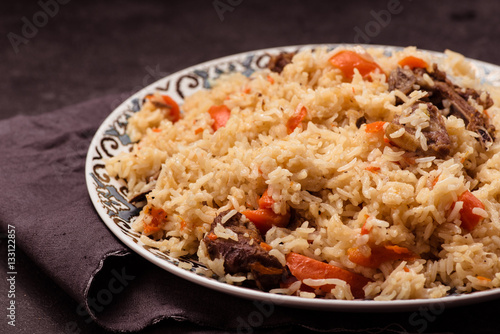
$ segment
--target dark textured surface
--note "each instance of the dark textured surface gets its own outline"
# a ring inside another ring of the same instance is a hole
[[[417,1],[401,0],[398,9],[401,13],[385,16],[380,12],[387,9],[389,0],[340,2],[311,0],[307,1],[273,1],[271,5],[264,1],[232,0],[241,3],[232,10],[224,12],[221,20],[211,1],[143,1],[139,2],[97,1],[73,1],[59,7],[58,13],[52,18],[25,44],[19,45],[17,54],[6,36],[11,32],[22,37],[23,17],[31,21],[41,8],[36,1],[2,2],[0,26],[2,38],[0,70],[2,77],[0,84],[0,117],[5,118],[17,113],[35,114],[112,93],[123,93],[123,98],[154,80],[151,71],[158,77],[210,59],[244,51],[275,46],[329,42],[362,42],[403,46],[412,45],[438,51],[448,48],[463,53],[467,56],[494,63],[500,63],[500,49],[497,42],[500,36],[500,26],[496,24],[500,9],[500,3],[495,1]],[[366,34],[365,38],[358,36],[360,30]]]
[[[225,12],[222,22],[211,1],[151,1],[133,2],[73,1],[59,7],[58,11],[15,51],[9,39],[14,34],[23,37],[23,18],[31,22],[42,8],[36,1],[1,2],[0,7],[0,33],[2,40],[0,51],[0,92],[0,118],[9,118],[17,114],[37,115],[97,97],[119,94],[108,107],[162,76],[203,61],[239,52],[275,46],[313,43],[362,42],[403,46],[412,45],[431,50],[442,51],[447,48],[460,52],[469,57],[500,64],[499,25],[500,3],[491,1],[400,1],[400,14],[381,15],[391,1],[273,1],[232,1],[240,4]],[[0,331],[8,333],[96,333],[104,331],[78,314],[78,303],[64,291],[68,289],[63,282],[57,282],[39,269],[41,264],[20,245],[16,253],[17,267],[16,295],[18,325],[14,330],[6,325],[5,316],[1,314]],[[498,302],[487,302],[476,305],[443,310],[420,310],[415,313],[375,314],[323,314],[323,324],[334,330],[342,323],[346,329],[358,330],[364,328],[368,332],[439,332],[494,333],[498,331]],[[168,319],[147,329],[148,333],[201,332],[212,330],[208,327]],[[0,309],[5,310],[7,281],[0,279]],[[6,273],[6,243],[3,237],[0,248],[0,268]],[[18,197],[10,199],[18,204],[19,208],[36,203],[36,198]],[[263,332],[287,332],[297,328],[291,323],[278,329],[267,329]],[[140,259],[135,259],[139,267],[154,272],[159,272]],[[223,294],[208,292],[206,296],[229,301]],[[289,310],[293,314],[300,314],[298,310]],[[165,273],[174,282],[178,279]],[[225,315],[222,308],[216,314]],[[286,308],[278,311],[286,314]],[[359,31],[366,36],[360,38]]]

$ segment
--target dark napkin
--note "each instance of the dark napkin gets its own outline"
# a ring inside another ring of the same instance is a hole
[[[80,304],[76,312],[88,322],[94,321],[106,328],[118,331],[134,331],[168,318],[224,330],[251,333],[260,328],[277,329],[295,326],[322,331],[421,332],[421,328],[437,324],[445,318],[446,312],[438,309],[439,314],[429,313],[363,314],[294,309],[267,302],[257,302],[228,295],[200,286],[177,277],[155,266],[128,250],[106,227],[97,214],[89,198],[85,182],[84,165],[88,146],[99,125],[118,103],[117,96],[109,96],[34,117],[18,116],[0,122],[0,228],[5,233],[8,224],[15,226],[17,245],[51,278]]]

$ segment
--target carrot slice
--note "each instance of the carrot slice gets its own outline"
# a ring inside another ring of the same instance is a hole
[[[216,235],[212,232],[208,234],[207,237],[209,239],[212,241],[216,240],[218,238],[217,235]]]
[[[290,218],[290,213],[283,215],[275,213],[272,209],[263,209],[261,208],[256,210],[246,210],[242,212],[257,228],[263,236],[271,228],[274,226],[281,227],[285,227],[288,225]]]
[[[365,170],[375,173],[379,172],[381,168],[377,166],[368,166],[364,168],[366,169]]]
[[[377,268],[383,263],[388,261],[401,260],[413,260],[419,257],[418,256],[405,247],[401,247],[396,245],[387,245],[383,246],[371,246],[371,254],[368,256],[365,255],[356,247],[348,249],[348,254],[349,260],[359,265],[371,268]]]
[[[463,206],[460,212],[460,218],[462,222],[461,226],[465,228],[466,230],[470,231],[475,228],[478,223],[483,219],[483,217],[473,213],[473,209],[476,208],[484,209],[485,207],[483,203],[478,199],[469,191],[467,190],[458,197],[458,201],[463,201]],[[451,209],[452,211],[455,204],[455,202]]]
[[[287,124],[288,135],[289,134],[291,134],[294,130],[294,129],[298,127],[306,116],[307,115],[307,111],[306,107],[302,106],[301,108],[297,108],[292,116],[288,119]]]
[[[490,282],[492,280],[488,278],[483,276],[476,276],[477,279],[484,281]]]
[[[363,78],[367,78],[369,75],[371,73],[378,70],[380,73],[384,73],[378,64],[372,61],[368,60],[361,55],[353,51],[348,50],[344,50],[339,52],[332,56],[329,60],[331,64],[341,70],[345,78],[352,79],[354,75],[354,70],[356,67]]]
[[[268,195],[268,189],[266,189],[266,190],[261,197],[258,202],[259,208],[266,209],[271,209],[273,204],[274,204],[274,201],[271,196]]]
[[[286,263],[290,271],[298,280],[302,281],[305,279],[323,279],[334,278],[342,280],[346,282],[350,285],[351,291],[355,298],[364,298],[365,294],[363,288],[371,280],[359,274],[353,273],[347,270],[295,253],[291,252],[286,257]],[[327,284],[316,287],[326,292],[330,292],[335,286],[334,284]]]
[[[384,126],[386,122],[382,121],[379,121],[367,124],[366,123],[365,132],[368,133],[378,133],[383,131],[384,130]]]
[[[269,252],[271,249],[272,251],[272,246],[271,246],[268,244],[264,242],[261,242],[260,245],[263,249]]]
[[[149,224],[145,224],[144,229],[144,233],[147,234],[154,233],[161,230],[161,226],[165,223],[165,220],[167,216],[167,213],[163,210],[159,208],[153,207],[148,210],[146,208],[145,213],[150,215],[152,218]]]
[[[266,190],[258,201],[259,209],[255,210],[246,210],[241,213],[251,220],[257,228],[264,235],[272,226],[284,227],[288,225],[291,215],[288,211],[285,215],[275,213],[272,209],[272,205],[274,204],[274,200],[272,198],[268,193],[268,188]]]
[[[413,56],[409,56],[400,60],[398,63],[401,67],[407,66],[411,69],[413,70],[415,68],[427,68],[428,66],[428,64],[423,60],[419,58]]]
[[[370,229],[366,227],[366,225],[367,221],[365,221],[361,228],[361,230],[360,234],[362,235],[369,234],[370,230]]]
[[[145,98],[152,102],[156,102],[160,109],[164,111],[165,117],[173,123],[177,122],[180,118],[180,109],[178,105],[171,97],[167,95],[153,94],[148,94]]]
[[[230,111],[228,107],[224,105],[219,105],[221,106],[212,106],[209,110],[210,117],[215,121],[212,125],[213,130],[216,131],[220,128],[225,126],[227,122],[230,117]]]

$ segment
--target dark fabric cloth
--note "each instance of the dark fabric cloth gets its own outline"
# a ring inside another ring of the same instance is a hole
[[[84,171],[85,156],[91,139],[100,124],[116,105],[117,96],[108,96],[38,116],[17,116],[0,122],[0,200],[2,204],[0,212],[1,232],[5,233],[9,226],[14,226],[16,233],[16,247],[21,249],[50,277],[80,304],[75,311],[88,323],[94,321],[106,328],[117,331],[134,331],[168,318],[233,332],[251,333],[260,328],[275,329],[297,327],[324,331],[416,332],[436,318],[435,312],[444,317],[444,310],[427,311],[423,316],[418,313],[364,314],[295,309],[269,303],[242,299],[205,288],[172,275],[132,253],[108,230],[94,209],[87,192]]]

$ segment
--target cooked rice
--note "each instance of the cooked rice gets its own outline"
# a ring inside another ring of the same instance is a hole
[[[356,126],[356,120],[362,116],[372,120],[390,121],[397,115],[401,124],[412,124],[422,148],[427,151],[427,141],[421,130],[429,126],[429,116],[424,105],[411,114],[409,108],[426,94],[420,90],[407,96],[398,91],[389,91],[385,74],[374,74],[371,80],[364,80],[357,70],[352,82],[344,82],[340,71],[330,65],[328,60],[337,50],[316,49],[299,52],[281,74],[264,70],[253,74],[248,78],[238,73],[221,76],[210,90],[200,91],[186,98],[182,105],[183,117],[174,125],[149,103],[129,119],[127,133],[135,143],[131,152],[122,153],[105,163],[109,176],[126,179],[130,198],[154,187],[147,197],[147,206],[160,208],[167,213],[167,221],[160,231],[142,237],[141,241],[173,256],[195,255],[224,281],[235,285],[249,277],[226,275],[222,259],[210,260],[202,241],[217,213],[232,209],[224,221],[237,212],[256,208],[259,197],[267,188],[274,199],[273,211],[284,214],[291,207],[302,222],[294,229],[272,227],[265,236],[265,242],[273,248],[271,252],[284,264],[286,253],[295,252],[361,274],[374,280],[365,287],[366,298],[382,300],[443,297],[452,292],[462,293],[500,287],[500,145],[496,140],[488,150],[482,149],[473,132],[467,131],[463,120],[452,115],[446,118],[445,124],[452,141],[451,154],[444,160],[431,155],[419,157],[409,164],[404,150],[390,146]],[[498,88],[482,85],[472,66],[459,54],[446,51],[446,57],[438,58],[410,47],[386,57],[381,49],[366,50],[387,74],[396,67],[399,60],[409,55],[415,55],[430,64],[436,63],[459,85],[489,92],[496,104],[488,110],[492,123],[500,130]],[[378,270],[357,265],[348,259],[347,250],[352,247],[367,248],[370,240],[378,244],[392,244],[407,248],[421,257],[417,260],[384,262]],[[468,189],[484,204],[485,209],[476,208],[474,213],[485,218],[470,233],[461,229],[460,212],[464,203],[457,198]],[[225,127],[213,132],[208,110],[211,106],[225,104],[232,112]],[[286,122],[301,105],[309,111],[303,123],[291,133],[287,133]],[[326,280],[337,285],[325,298],[353,299],[349,286],[338,280]],[[143,211],[133,223],[134,230],[143,232],[149,215]],[[299,281],[287,288],[273,289],[273,293],[296,294],[300,287]],[[220,225],[215,232],[219,237],[235,239],[235,233]],[[315,293],[300,291],[299,296],[313,298]],[[365,223],[371,234],[360,235],[361,228]],[[403,135],[404,129],[392,134],[393,139]],[[377,167],[377,171],[368,171],[367,167]],[[396,98],[404,103],[396,106]]]

